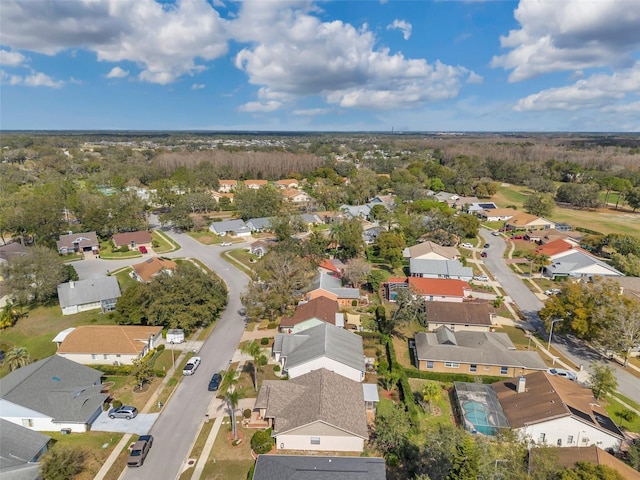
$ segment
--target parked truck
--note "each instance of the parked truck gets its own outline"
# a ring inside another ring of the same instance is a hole
[[[152,435],[141,435],[136,443],[131,447],[131,451],[127,463],[127,467],[138,467],[142,466],[147,455],[153,443],[153,439]]]

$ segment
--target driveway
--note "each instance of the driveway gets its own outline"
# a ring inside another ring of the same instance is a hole
[[[91,431],[101,431],[125,433],[143,435],[148,434],[159,415],[158,413],[150,414],[139,414],[134,418],[130,420],[122,419],[110,419],[106,410],[95,420],[91,427]]]

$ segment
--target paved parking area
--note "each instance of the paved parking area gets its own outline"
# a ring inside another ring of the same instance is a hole
[[[99,431],[116,432],[143,435],[148,433],[159,415],[158,413],[150,414],[139,414],[134,418],[130,420],[122,419],[110,419],[108,416],[108,412],[103,412],[95,421],[91,427],[91,431]]]

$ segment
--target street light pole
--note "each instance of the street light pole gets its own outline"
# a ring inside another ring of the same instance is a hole
[[[564,320],[562,319],[554,319],[556,320],[552,320],[551,325],[548,342],[548,345],[547,350],[550,352],[551,343],[554,326],[555,323]]]

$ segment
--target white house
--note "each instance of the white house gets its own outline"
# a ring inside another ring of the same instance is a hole
[[[247,237],[251,235],[251,228],[245,224],[244,220],[238,219],[232,220],[225,220],[217,222],[213,222],[209,227],[209,231],[218,235],[223,236],[228,234],[237,236],[242,237]]]
[[[619,450],[623,438],[623,434],[605,410],[592,395],[591,390],[563,377],[550,375],[546,372],[536,372],[520,377],[498,382],[492,385],[512,429],[522,438],[533,444],[563,447],[569,446],[580,447],[595,445],[603,449]]]
[[[150,351],[155,349],[162,341],[162,326],[121,325],[86,325],[74,328],[71,332],[68,332],[60,344],[56,353],[61,356],[80,364],[87,365],[113,364],[120,365],[132,365],[134,359],[143,357]]]
[[[357,382],[363,381],[365,376],[365,367],[363,345],[361,337],[344,329],[328,323],[323,322],[318,325],[293,334],[276,334],[272,351],[275,360],[281,364],[283,373],[289,374],[289,378],[295,378],[313,371],[321,369],[326,369]]]
[[[71,361],[57,355],[53,355],[13,371],[0,380],[0,418],[36,431],[58,431],[68,429],[73,432],[84,432],[89,430],[91,425],[100,414],[104,403],[109,395],[102,392],[101,380],[102,372]]]
[[[58,285],[57,289],[59,302],[63,315],[68,315],[90,310],[99,309],[104,313],[115,310],[116,303],[121,294],[118,282],[115,277],[107,276],[77,281],[72,281]]]

